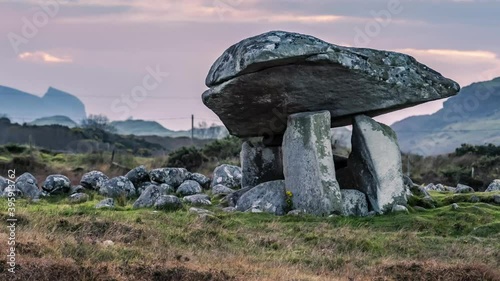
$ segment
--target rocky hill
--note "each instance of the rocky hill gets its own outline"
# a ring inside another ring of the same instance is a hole
[[[487,143],[500,144],[500,77],[490,81],[474,83],[462,89],[459,94],[448,99],[444,104],[442,109],[432,115],[413,116],[395,123],[391,126],[397,133],[401,150],[410,153],[424,155],[434,155],[452,152],[463,143],[479,145]]]
[[[79,122],[87,117],[84,104],[76,97],[70,94],[51,87],[47,91],[43,97],[41,97],[15,89],[3,86],[0,86],[0,98],[5,106],[0,107],[0,115],[5,115],[12,121],[20,124],[30,122],[36,119],[58,115],[66,116],[74,121]]]

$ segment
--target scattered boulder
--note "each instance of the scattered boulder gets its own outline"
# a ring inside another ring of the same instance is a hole
[[[108,180],[110,178],[103,173],[99,171],[94,170],[83,175],[80,184],[85,188],[93,190],[99,190],[100,186],[100,184]]]
[[[297,113],[289,116],[287,128],[283,138],[283,161],[286,186],[287,190],[292,193],[293,209],[299,209],[311,214],[320,215],[328,215],[335,212],[341,214],[341,197],[340,188],[335,176],[335,170],[331,148],[330,129],[330,123],[331,117],[328,111],[317,112]]]
[[[423,207],[419,206],[414,206],[413,209],[417,211],[427,211],[427,209]]]
[[[485,191],[485,192],[489,192],[500,191],[500,179],[497,179],[493,181],[488,187]]]
[[[160,195],[154,204],[154,208],[162,210],[174,211],[182,208],[182,204],[181,200],[177,197],[172,195]]]
[[[208,206],[212,205],[211,201],[209,196],[205,194],[194,194],[196,195],[192,195],[184,197],[183,200],[186,203],[188,203],[195,206]]]
[[[235,166],[231,165],[224,164],[217,167],[216,168],[213,173],[213,177],[211,185],[212,187],[216,185],[221,184],[233,189],[238,189],[241,187],[242,175],[242,171],[240,167]]]
[[[15,184],[10,184],[12,185],[6,185],[8,186],[4,188],[3,193],[0,193],[0,197],[22,197],[23,195],[22,191],[17,188]]]
[[[236,191],[232,189],[225,186],[221,184],[219,184],[212,187],[212,194],[215,195],[226,195],[234,192]]]
[[[148,182],[150,179],[149,174],[145,167],[142,165],[140,166],[135,168],[128,172],[125,176],[126,177],[132,182],[135,187],[137,187],[142,184],[140,183]]]
[[[396,213],[401,212],[409,213],[408,209],[406,209],[408,208],[402,205],[393,205],[392,210],[392,212]]]
[[[174,194],[175,192],[175,188],[170,185],[163,183],[164,184],[160,184],[160,190],[162,193],[163,194]]]
[[[455,192],[456,190],[456,188],[455,187],[451,187],[438,184],[437,186],[438,188],[442,188],[443,191],[450,192]]]
[[[148,182],[143,182],[137,185],[134,185],[136,189],[137,195],[141,196],[140,195],[145,191],[145,189],[151,185],[155,185],[159,186],[159,184],[155,182],[147,181]]]
[[[347,216],[366,216],[368,213],[368,204],[367,200],[366,195],[358,190],[353,190],[345,189],[341,190],[342,198],[342,215]]]
[[[437,191],[442,192],[451,191],[451,189],[448,189],[450,188],[445,186],[441,184],[434,185],[436,184],[431,183],[424,187],[425,190],[428,191]],[[454,190],[453,191],[454,193]]]
[[[69,193],[69,194],[82,193],[83,193],[85,189],[84,187],[80,185],[75,185],[77,186],[71,186]]]
[[[193,180],[187,180],[184,182],[178,187],[177,192],[179,194],[182,196],[187,196],[201,193],[202,192],[202,188],[200,184],[197,182]]]
[[[426,187],[415,185],[410,189],[412,193],[412,195],[420,197],[431,197],[430,193],[427,191],[430,189],[426,189]]]
[[[134,186],[128,178],[124,176],[119,176],[105,181],[100,184],[99,194],[112,198],[116,198],[121,196],[125,196],[129,198],[136,196],[136,191]]]
[[[499,204],[500,204],[500,195],[494,195],[493,200],[494,203]]]
[[[234,207],[226,207],[221,209],[223,210],[221,211],[229,213],[237,212],[237,209]]]
[[[88,195],[84,193],[76,193],[69,196],[69,202],[74,204],[83,203],[89,200],[89,195]]]
[[[188,178],[189,180],[193,180],[199,183],[204,189],[208,189],[210,186],[210,178],[209,178],[202,174],[198,173],[191,173],[189,177]]]
[[[134,202],[133,207],[134,208],[145,208],[154,206],[155,203],[160,195],[166,195],[166,193],[164,193],[164,189],[159,187],[158,185],[150,184],[141,194],[138,199]]]
[[[373,210],[379,213],[384,213],[392,210],[392,206],[397,205],[406,205],[407,201],[403,178],[401,155],[395,132],[389,127],[363,115],[354,116],[353,126],[352,151],[349,161],[349,165],[353,170],[353,174],[357,175],[356,179],[358,188],[367,195],[368,200]]]
[[[42,194],[38,186],[36,178],[31,174],[29,173],[24,173],[16,179],[15,184],[16,189],[17,189],[21,192],[23,197],[34,199],[39,199]]]
[[[235,207],[240,197],[247,192],[253,188],[251,187],[246,187],[229,194],[220,201],[222,202],[220,202],[222,206],[231,207]]]
[[[241,196],[236,205],[236,209],[243,212],[254,209],[261,210],[259,211],[270,213],[277,215],[285,215],[286,213],[287,205],[286,198],[285,181],[281,180],[276,181],[272,181],[260,184],[250,190]]]
[[[481,201],[479,197],[475,195],[474,195],[468,200],[472,203],[477,203]]]
[[[174,187],[175,188],[179,187],[191,174],[184,168],[159,168],[157,169],[153,169],[150,173],[150,180],[159,183],[165,183]]]
[[[200,208],[191,207],[190,209],[189,207],[189,213],[200,215],[214,215],[214,213],[208,210]]]
[[[104,208],[113,209],[115,208],[115,203],[113,198],[107,198],[100,201],[100,202],[96,204],[95,208],[100,209]]]
[[[44,182],[42,186],[43,190],[50,194],[62,194],[67,193],[70,191],[71,187],[71,182],[68,177],[58,174],[56,175],[49,175]]]
[[[469,186],[461,184],[458,184],[456,189],[455,192],[456,193],[473,193],[475,192],[473,188]]]
[[[283,167],[283,160],[282,151],[280,146],[270,147],[265,146],[262,142],[258,142],[254,143],[250,141],[247,141],[242,144],[242,149],[240,155],[242,174],[241,187],[253,187],[261,183],[277,180],[284,180]]]
[[[459,205],[456,203],[452,203],[451,206],[452,210],[456,210],[459,209]]]
[[[299,210],[292,210],[288,212],[287,215],[292,216],[297,216],[305,214],[303,211]]]
[[[286,130],[286,116],[297,113],[329,110],[335,127],[350,124],[352,115],[362,113],[371,117],[423,103],[456,95],[460,88],[458,84],[417,61],[412,57],[404,54],[380,50],[361,48],[344,47],[328,43],[312,36],[282,31],[272,31],[260,35],[245,39],[227,49],[212,65],[205,82],[210,89],[203,93],[203,103],[218,115],[231,134],[241,137],[261,136],[267,134],[280,135]]]
[[[0,196],[3,193],[4,189],[8,187],[9,183],[8,183],[7,179],[4,179],[6,178],[0,176]]]

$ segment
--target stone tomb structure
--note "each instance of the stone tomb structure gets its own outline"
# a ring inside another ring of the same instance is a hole
[[[241,155],[243,188],[258,186],[274,181],[284,182],[283,197],[290,196],[293,211],[320,215],[341,214],[348,215],[365,215],[370,211],[384,213],[393,210],[395,206],[406,204],[406,191],[404,186],[400,152],[396,135],[390,127],[374,121],[371,117],[454,95],[460,90],[459,85],[407,55],[388,51],[345,47],[331,44],[311,36],[281,31],[273,31],[246,39],[228,48],[216,61],[211,68],[206,79],[206,85],[210,88],[202,94],[203,103],[218,115],[232,135],[254,139],[243,144]],[[343,173],[352,177],[351,186],[340,186],[337,179],[330,132],[330,128],[352,124],[352,149]]]

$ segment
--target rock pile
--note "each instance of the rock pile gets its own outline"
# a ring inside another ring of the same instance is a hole
[[[244,188],[253,188],[245,194],[231,197],[225,201],[230,206],[235,203],[238,210],[261,210],[279,214],[283,213],[282,203],[287,193],[294,212],[321,215],[339,214],[354,215],[366,215],[370,210],[379,213],[403,210],[408,192],[403,179],[400,151],[395,133],[388,126],[375,122],[371,117],[434,100],[449,97],[456,94],[460,88],[458,84],[406,55],[393,52],[337,46],[308,35],[278,31],[273,31],[243,40],[227,49],[216,61],[211,68],[206,79],[206,84],[209,88],[202,96],[204,104],[216,113],[233,135],[241,137],[261,137],[261,143],[245,142],[242,148],[241,161],[243,169],[242,182]],[[337,141],[333,142],[330,128],[353,124],[352,145],[348,150],[339,150]],[[336,163],[343,168],[339,173],[340,181],[336,176]],[[343,155],[333,156],[332,147]],[[214,176],[213,185],[224,177]]]

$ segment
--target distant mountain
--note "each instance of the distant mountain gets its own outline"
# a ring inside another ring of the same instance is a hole
[[[487,143],[500,144],[500,77],[490,81],[474,83],[462,89],[459,94],[448,99],[444,104],[442,109],[431,115],[413,116],[395,123],[391,127],[396,131],[402,151],[425,155],[434,155],[452,152],[463,143],[474,144],[482,144]]]
[[[57,115],[55,116],[45,117],[39,118],[27,124],[37,126],[42,126],[59,125],[71,128],[77,127],[79,125],[76,123],[68,117],[64,116]]]
[[[157,122],[144,120],[127,120],[123,121],[114,121],[110,124],[116,128],[118,134],[126,135],[147,136],[176,137],[191,137],[191,130],[175,131],[167,129]],[[229,134],[226,128],[222,126],[214,126],[207,128],[194,128],[194,137],[198,139],[220,139],[225,137]]]
[[[0,99],[3,103],[0,107],[0,115],[6,115],[12,122],[21,123],[27,123],[43,117],[48,117],[56,115],[66,116],[75,121],[78,122],[86,118],[85,106],[78,98],[68,93],[50,87],[43,97],[40,97],[8,87],[0,86]]]
[[[127,120],[123,121],[114,121],[110,124],[117,129],[116,134],[143,136],[148,135],[165,136],[169,136],[174,132],[168,129],[167,129],[157,122],[153,121],[139,120]]]

